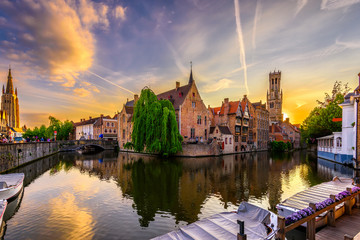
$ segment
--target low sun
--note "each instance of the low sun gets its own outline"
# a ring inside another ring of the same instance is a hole
[[[289,118],[287,114],[287,113],[284,112],[283,115],[283,121],[287,120],[285,119],[288,118]]]

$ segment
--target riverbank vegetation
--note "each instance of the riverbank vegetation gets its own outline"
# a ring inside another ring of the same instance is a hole
[[[270,141],[271,151],[278,152],[283,152],[288,151],[292,149],[292,144],[289,142],[286,143],[282,141],[272,141],[271,143]]]
[[[68,140],[69,136],[73,129],[73,124],[72,122],[67,120],[63,122],[55,118],[56,117],[49,116],[49,125],[47,128],[44,124],[39,127],[35,127],[31,130],[30,128],[26,130],[27,131],[23,134],[23,138],[28,138],[31,140],[43,139],[45,142],[47,139],[51,139],[55,138],[55,131],[57,132],[56,139],[59,140]]]
[[[347,84],[342,85],[342,82],[336,81],[333,87],[331,94],[325,93],[324,101],[317,100],[318,105],[312,110],[307,118],[303,122],[301,126],[301,136],[302,142],[314,143],[316,138],[332,134],[332,132],[336,132],[341,131],[342,126],[342,122],[334,122],[333,119],[342,117],[342,108],[338,104],[342,103],[346,94],[348,93],[350,89]]]
[[[181,145],[183,139],[178,130],[176,118],[175,110],[172,104],[169,100],[158,100],[156,96],[151,89],[146,88],[142,90],[139,100],[136,102],[132,121],[133,123],[132,142],[125,145],[128,148],[132,148],[136,151],[141,152],[145,151],[149,153],[154,153],[166,156],[175,154],[183,149]]]

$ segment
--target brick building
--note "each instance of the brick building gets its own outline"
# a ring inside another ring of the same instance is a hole
[[[117,137],[117,133],[118,129],[117,124],[118,124],[117,115],[116,115],[112,118],[109,116],[105,116],[101,115],[94,124],[94,135],[95,139],[99,139],[99,137],[102,133],[103,137],[103,139],[108,140],[115,140]]]
[[[250,115],[249,110],[245,101],[242,105],[240,101],[231,101],[227,98],[225,98],[220,107],[213,108],[209,107],[210,113],[210,117],[213,128],[217,125],[222,126],[227,126],[234,137],[233,152],[245,151],[248,147],[247,146],[249,122]]]
[[[179,131],[185,142],[202,142],[207,141],[209,135],[210,125],[209,112],[202,100],[194,79],[191,68],[188,84],[180,87],[180,82],[176,82],[175,88],[157,95],[158,100],[168,99],[174,106]],[[136,94],[134,100],[127,102],[120,113],[118,119],[119,126],[118,137],[120,147],[122,146],[127,142],[131,140],[132,126],[132,118],[134,103],[137,99],[137,95]]]
[[[246,96],[245,94],[241,102],[243,111],[246,107],[248,108],[249,116],[248,134],[247,139],[247,144],[249,149],[253,149],[256,148],[257,137],[256,124],[255,118],[256,116],[256,109]]]
[[[281,128],[284,130],[288,137],[288,138],[292,144],[293,148],[297,149],[300,148],[300,130],[292,124],[290,123],[289,118],[285,118],[287,119],[281,123],[280,124]]]
[[[230,153],[234,152],[234,144],[233,137],[234,137],[230,130],[228,126],[225,126],[217,125],[214,127],[210,127],[210,136],[214,138],[213,139],[217,141],[223,153]]]
[[[282,107],[283,97],[283,93],[281,89],[281,73],[280,71],[276,72],[275,71],[269,73],[269,89],[267,93],[267,108],[269,112],[270,116],[270,122],[278,123],[282,121],[283,120]]]
[[[117,127],[118,123],[116,117],[112,118],[109,116],[105,116],[101,115],[100,117],[95,118],[89,117],[88,121],[87,119],[82,119],[78,122],[74,123],[75,131],[75,139],[78,140],[83,139],[87,140],[94,139],[99,139],[100,134],[103,134],[103,139],[107,139],[109,140],[116,139],[117,135],[118,128]]]
[[[134,109],[134,103],[138,100],[138,96],[136,93],[134,96],[134,100],[130,101],[128,101],[124,104],[122,109],[120,113],[118,115],[118,134],[117,139],[118,137],[119,146],[122,147],[128,142],[131,142],[132,126],[132,120]]]
[[[271,125],[269,127],[269,140],[270,142],[275,141],[281,141],[286,142],[284,143],[290,142],[289,138],[287,134],[278,123],[271,123]]]
[[[262,102],[261,101],[252,104],[255,109],[255,117],[254,122],[256,131],[255,140],[256,146],[258,150],[266,150],[268,149],[269,137],[269,113],[267,109],[266,108],[266,104],[262,104]]]

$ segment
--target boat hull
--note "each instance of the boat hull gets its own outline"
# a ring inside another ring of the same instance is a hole
[[[21,179],[16,185],[7,187],[7,188],[0,189],[0,199],[4,199],[9,200],[16,198],[20,192],[23,187],[24,174]]]

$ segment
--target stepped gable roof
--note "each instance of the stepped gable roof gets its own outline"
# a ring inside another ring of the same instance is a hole
[[[103,119],[112,119],[109,115],[108,116],[98,117],[94,124],[94,126],[101,126],[103,123]]]
[[[162,100],[168,99],[173,105],[175,110],[178,110],[180,105],[182,105],[191,87],[191,84],[187,84],[176,89],[175,87],[174,89],[158,94],[157,97],[159,100],[164,99]]]
[[[228,126],[218,126],[219,129],[222,134],[231,135],[232,135],[232,134]]]
[[[243,112],[245,112],[246,104],[246,102],[245,101],[241,101],[241,108]]]
[[[252,103],[253,107],[256,108],[261,108],[266,109],[266,103],[258,102],[254,102],[256,103]]]

